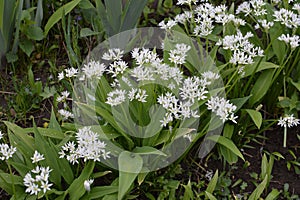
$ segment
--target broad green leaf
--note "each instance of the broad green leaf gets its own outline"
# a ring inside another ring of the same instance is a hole
[[[224,146],[229,149],[235,154],[243,160],[244,160],[244,158],[240,151],[239,150],[236,146],[232,141],[232,140],[229,139],[223,136],[213,135],[206,138],[213,141],[214,141]]]
[[[250,116],[253,121],[257,127],[259,129],[260,129],[262,122],[262,116],[260,112],[255,110],[249,109],[245,109],[245,110]]]
[[[46,36],[51,28],[61,19],[63,14],[66,15],[74,9],[81,0],[74,0],[70,2],[69,2],[61,7],[51,15],[45,26],[44,33],[45,37]]]
[[[147,155],[151,154],[158,155],[167,156],[166,154],[161,151],[160,151],[153,147],[147,146],[143,146],[141,147],[137,147],[134,149],[133,150],[134,153],[141,155]]]
[[[236,163],[238,160],[238,156],[229,149],[228,148],[224,146],[220,146],[220,152],[221,154],[228,163],[231,164]]]
[[[53,108],[52,106],[50,120],[49,124],[49,128],[52,129],[54,129],[60,132],[62,132],[62,130],[57,120],[54,112]]]
[[[122,2],[119,0],[104,0],[106,10],[107,18],[114,32],[113,31],[113,35],[118,33],[120,32],[121,23],[122,11]],[[111,36],[113,36],[112,35],[108,35]]]
[[[184,197],[183,195],[183,200],[193,200],[194,198],[194,194],[192,188],[191,182],[190,179],[187,185],[181,185],[185,188]]]
[[[292,84],[296,87],[299,92],[300,92],[300,82],[295,82],[291,79],[290,79]]]
[[[138,2],[135,0],[130,0],[128,1],[127,2],[126,7],[123,12],[122,23],[120,27],[120,32],[121,32],[135,28],[136,25],[142,13],[144,8],[147,3],[147,0],[139,0]]]
[[[32,26],[27,28],[25,33],[28,38],[33,40],[37,40],[38,41],[43,39],[44,37],[43,32],[41,28],[36,26]]]
[[[251,95],[248,96],[240,98],[232,99],[229,101],[232,103],[236,106],[237,106],[236,112],[237,111],[242,108],[242,107],[247,101],[251,96]]]
[[[270,69],[274,69],[279,68],[279,65],[277,65],[271,62],[261,62],[256,70],[256,72],[254,73],[256,73],[263,70]],[[250,65],[246,65],[248,66],[244,68],[246,69],[244,70],[245,74],[244,74],[243,78],[248,76],[252,75],[252,74],[254,71],[257,64],[257,62],[254,63]]]
[[[261,167],[261,172],[260,176],[261,180],[265,179],[263,178],[266,177],[268,168],[268,161],[265,153],[262,158]]]
[[[252,89],[251,93],[252,95],[249,100],[249,104],[252,106],[256,103],[260,101],[265,95],[269,89],[272,83],[272,81],[275,70],[270,69],[262,72],[256,81]]]
[[[58,152],[54,149],[53,149],[45,138],[45,137],[41,135],[34,123],[34,133],[35,145],[35,149],[40,153],[44,155],[45,159],[43,162],[44,162],[53,170],[50,177],[50,180],[59,186],[61,183],[61,169],[58,164],[59,159],[58,154]]]
[[[63,133],[62,132],[55,129],[49,128],[42,128],[38,127],[37,129],[41,134],[41,135],[52,138],[57,139],[64,139],[65,137]],[[32,133],[34,132],[34,128],[26,128],[23,130],[27,133]]]
[[[267,196],[265,199],[266,200],[276,200],[281,192],[276,189],[272,189],[272,190]]]
[[[228,124],[225,124],[223,131],[223,136],[228,138],[229,140],[232,136],[234,131],[234,126],[230,124],[226,123]]]
[[[218,171],[217,169],[213,177],[210,181],[208,185],[206,190],[205,191],[212,194],[215,189],[216,186],[218,181]]]
[[[248,200],[258,200],[263,192],[266,186],[268,178],[268,175],[266,175],[264,179],[256,188],[249,197]]]
[[[274,52],[278,59],[279,63],[282,63],[286,55],[286,47],[283,41],[279,41],[278,38],[280,35],[284,33],[284,29],[282,25],[281,25],[277,22],[275,22],[273,26],[270,29],[269,33],[270,33],[272,48],[273,52]]]
[[[66,193],[69,193],[70,197],[70,200],[78,200],[83,196],[86,191],[84,187],[84,181],[89,179],[90,178],[95,166],[95,162],[91,161],[89,161],[84,168],[81,173],[79,177],[75,179],[68,189],[67,189]]]
[[[23,52],[25,52],[25,53],[29,58],[34,49],[34,45],[33,45],[32,41],[25,39],[19,43],[19,45]]]
[[[141,170],[143,165],[143,161],[142,157],[137,154],[131,152],[125,151],[124,151],[119,155],[118,159],[119,173],[119,179],[118,196],[118,200],[122,200],[122,199],[134,181]]]
[[[116,186],[101,186],[97,187],[93,187],[88,195],[83,197],[82,200],[98,199],[105,196],[110,194],[117,193],[118,191],[118,187]]]
[[[89,28],[82,28],[80,31],[80,37],[86,37],[100,34],[100,32],[93,31]]]
[[[12,195],[13,193],[12,188],[12,184],[17,185],[23,186],[23,178],[19,176],[15,175],[10,175],[12,174],[2,172],[2,170],[1,169],[0,176],[0,188],[4,189],[6,192]]]
[[[35,25],[39,27],[40,27],[43,19],[43,0],[38,0],[36,12],[35,19]]]
[[[210,200],[217,200],[217,198],[212,194],[206,191],[205,192],[205,196]]]

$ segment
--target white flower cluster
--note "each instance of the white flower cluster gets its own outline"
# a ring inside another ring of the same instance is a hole
[[[38,151],[35,151],[33,157],[31,158],[32,162],[32,163],[36,163],[40,161],[45,159],[42,153],[41,155]]]
[[[102,57],[102,59],[110,61],[114,61],[119,60],[123,57],[124,51],[117,48],[113,48],[115,49],[109,49],[108,52],[104,53]]]
[[[221,40],[216,44],[218,45],[222,45],[224,49],[228,49],[232,51],[234,53],[233,54],[229,62],[233,64],[245,65],[254,63],[253,58],[257,56],[263,56],[263,50],[259,47],[255,47],[248,39],[254,36],[251,32],[247,32],[245,36],[239,31],[238,31],[236,35],[227,35]]]
[[[74,114],[69,111],[64,109],[60,109],[59,111],[58,109],[58,113],[62,116],[64,120],[71,118],[74,118]]]
[[[273,20],[279,22],[289,28],[296,28],[300,26],[300,16],[294,13],[293,11],[282,8],[278,11],[275,11],[273,16],[276,18]]]
[[[91,127],[82,127],[76,134],[76,144],[74,141],[70,141],[63,145],[61,151],[59,152],[60,156],[60,158],[62,158],[66,157],[66,158],[69,162],[73,164],[78,163],[78,159],[79,159],[83,158],[85,163],[88,160],[100,161],[100,159],[104,159],[104,160],[110,157],[110,152],[109,152],[105,150],[106,144],[98,139],[98,134],[92,131],[91,132]]]
[[[210,35],[213,31],[215,27],[214,23],[225,25],[229,23],[229,22],[233,22],[235,26],[245,26],[246,22],[232,14],[229,14],[225,5],[215,6],[212,4],[206,2],[208,1],[200,1],[204,3],[202,3],[195,8],[194,10],[190,11],[185,11],[175,16],[175,18],[167,21],[167,23],[163,21],[159,23],[159,27],[167,30],[171,28],[179,23],[184,24],[187,22],[191,23],[191,19],[194,19],[194,22],[196,22],[196,25],[192,31],[195,36],[204,37]],[[191,1],[181,1],[177,4],[189,4],[190,6]]]
[[[169,54],[170,57],[169,58],[170,61],[175,64],[184,64],[185,62],[185,58],[186,60],[187,53],[190,49],[191,47],[187,45],[183,44],[176,44],[175,49],[172,49]]]
[[[25,191],[26,193],[30,193],[30,195],[39,195],[37,194],[41,191],[45,194],[48,190],[52,190],[49,188],[54,184],[50,183],[49,182],[49,175],[52,170],[48,167],[35,166],[37,167],[26,174],[23,180],[24,185],[27,187]]]
[[[185,78],[182,85],[179,89],[180,100],[173,95],[172,93],[168,92],[165,94],[158,95],[157,102],[165,108],[167,112],[166,113],[163,120],[161,120],[161,126],[165,127],[168,123],[173,121],[175,119],[196,118],[200,117],[197,112],[197,110],[193,110],[192,107],[196,101],[203,100],[207,98],[206,94],[208,93],[207,86],[211,84],[213,80],[217,80],[219,77],[219,75],[213,72],[209,71],[201,74],[202,78],[196,77],[197,76]]]
[[[267,10],[263,7],[267,4],[262,0],[251,0],[248,2],[244,2],[238,6],[237,11],[236,9],[236,14],[244,13],[245,15],[246,16],[251,14],[252,13],[256,16],[260,16],[265,15],[267,14]]]
[[[292,50],[293,49],[294,49],[299,46],[300,38],[298,35],[295,35],[291,36],[288,34],[284,35],[286,34],[282,34],[278,39],[278,40],[283,41],[288,45],[290,45]]]
[[[255,29],[259,29],[261,27],[266,30],[269,30],[274,24],[274,22],[270,22],[265,19],[262,20],[260,19],[256,21],[260,22],[259,23],[255,25]]]
[[[16,147],[10,146],[9,145],[4,143],[0,143],[0,160],[7,160],[13,156],[13,155],[16,151],[17,150]],[[1,131],[0,132],[0,141],[3,137],[3,135]]]
[[[129,70],[130,76],[134,78],[137,82],[150,81],[165,81],[169,88],[173,89],[177,87],[181,84],[183,77],[182,73],[178,67],[172,67],[166,64],[160,59],[156,53],[147,49],[139,49],[135,48],[131,53],[132,58],[137,66]],[[139,88],[132,88],[131,91],[120,89],[116,89],[112,91],[107,94],[107,99],[106,103],[112,106],[118,105],[126,101],[127,97],[131,101],[135,99],[141,102],[146,102],[147,95],[146,91]],[[171,50],[169,54],[170,56],[170,61],[175,64],[181,64],[185,63],[186,54],[190,49],[191,47],[185,44],[176,44],[174,49]],[[129,86],[132,87],[130,82],[127,78],[122,76],[122,80]],[[113,82],[119,82],[116,78]]]
[[[237,123],[235,119],[238,117],[234,115],[234,111],[235,111],[237,107],[224,98],[220,98],[217,96],[215,97],[211,97],[206,104],[207,105],[207,109],[210,110],[218,116],[219,116],[222,121],[224,122],[227,120],[229,120],[235,123]]]
[[[82,67],[83,75],[80,79],[80,80],[91,79],[100,79],[105,71],[106,70],[106,66],[98,61],[91,61],[86,64],[85,63],[83,69]]]
[[[56,100],[58,101],[56,102],[63,102],[69,97],[70,93],[67,91],[63,91],[61,94],[61,96],[58,96]]]
[[[287,115],[284,117],[280,117],[280,119],[278,121],[278,125],[280,125],[282,127],[290,127],[288,128],[299,125],[300,123],[300,119],[295,118],[293,115],[293,114],[291,115]]]
[[[72,67],[70,68],[68,68],[64,70],[65,71],[59,73],[58,75],[58,79],[61,80],[65,78],[72,78],[77,76],[78,74],[78,69],[76,69]]]

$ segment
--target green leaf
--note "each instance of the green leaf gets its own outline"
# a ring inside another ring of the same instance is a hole
[[[62,130],[57,120],[54,112],[53,108],[52,106],[50,120],[49,124],[49,128],[54,129],[58,131],[62,132]]]
[[[181,185],[185,188],[184,197],[183,195],[183,200],[193,200],[194,198],[194,194],[192,188],[191,182],[190,179],[187,185]]]
[[[214,141],[224,146],[229,149],[235,154],[243,160],[244,160],[244,158],[240,151],[239,150],[233,142],[229,139],[223,136],[213,135],[206,138],[213,141]]]
[[[139,0],[138,2],[135,0],[129,0],[126,5],[126,7],[124,11],[123,12],[123,18],[122,23],[120,27],[120,32],[128,30],[135,28],[136,25],[142,13],[144,8],[147,3],[147,0]]]
[[[206,197],[210,200],[217,200],[217,198],[212,194],[206,191],[205,192]]]
[[[265,199],[266,200],[276,200],[281,192],[276,189],[272,189],[272,190],[267,196]]]
[[[33,45],[32,41],[25,39],[19,43],[19,45],[23,52],[25,52],[25,53],[29,58],[34,49],[34,45]]]
[[[44,90],[40,95],[42,98],[43,96],[43,100],[47,99],[55,95],[56,91],[57,93],[55,86],[50,87],[46,86],[45,85]]]
[[[40,27],[43,19],[43,0],[38,0],[36,13],[35,18],[35,25],[39,27]]]
[[[279,68],[279,65],[277,65],[271,62],[261,62],[257,69],[256,69],[255,73],[256,73],[263,70],[270,69],[275,69]],[[245,73],[243,77],[243,78],[248,76],[252,75],[253,71],[254,73],[255,68],[258,63],[256,62],[250,65],[247,65],[247,66],[244,71]]]
[[[291,83],[296,87],[299,92],[300,92],[300,82],[295,83],[297,82],[295,82],[291,79],[290,78]]]
[[[89,179],[91,175],[93,172],[95,166],[95,162],[91,161],[89,161],[84,168],[81,173],[79,177],[75,179],[68,189],[67,189],[66,193],[69,193],[70,197],[70,200],[78,200],[83,196],[86,191],[84,187],[84,181]]]
[[[43,39],[44,38],[43,31],[40,27],[34,26],[30,26],[32,27],[27,27],[26,31],[25,33],[28,38],[34,40],[38,41]]]
[[[59,186],[61,183],[61,170],[58,164],[59,159],[58,154],[58,152],[50,146],[50,145],[44,137],[45,136],[42,136],[35,125],[34,123],[34,133],[35,145],[35,149],[40,153],[44,155],[45,159],[43,162],[44,162],[53,170],[50,177],[50,180]]]
[[[262,116],[260,112],[255,110],[249,109],[245,109],[245,110],[250,116],[253,121],[257,127],[259,129],[260,129],[262,122]]]
[[[247,101],[251,96],[251,95],[248,96],[240,98],[232,99],[229,101],[232,103],[236,106],[237,106],[236,112],[237,111],[242,108],[242,107]]]
[[[250,106],[252,106],[256,103],[260,101],[265,95],[269,89],[272,83],[272,80],[275,70],[273,70],[269,69],[262,72],[256,81],[253,87],[251,92],[252,96],[250,97],[249,102]]]
[[[131,152],[125,151],[124,151],[119,155],[118,159],[119,173],[119,179],[118,196],[118,200],[122,200],[122,199],[130,187],[141,170],[143,165],[143,161],[142,157],[137,154]]]
[[[56,12],[51,15],[45,26],[44,33],[45,37],[46,36],[51,28],[61,19],[63,14],[66,15],[74,9],[81,0],[74,0],[66,4],[59,8]]]
[[[118,187],[116,186],[101,186],[99,187],[93,187],[90,192],[89,195],[85,196],[86,198],[83,197],[82,200],[98,199],[105,196],[110,194],[117,193],[118,191]]]
[[[229,139],[232,137],[234,130],[234,126],[230,124],[226,123],[228,124],[225,124],[223,131],[223,136]]]
[[[267,183],[268,177],[268,175],[266,175],[263,181],[262,180],[262,184],[261,182],[252,193],[248,199],[249,200],[258,200],[263,192],[263,191],[265,188]]]
[[[86,37],[100,34],[100,32],[93,31],[89,28],[82,28],[80,31],[80,37]]]
[[[220,152],[221,154],[228,163],[231,164],[236,163],[238,160],[238,156],[235,154],[229,149],[223,146],[220,146]]]
[[[160,151],[153,147],[148,146],[144,146],[142,147],[137,147],[134,149],[133,150],[134,153],[141,155],[147,155],[151,154],[158,155],[167,156],[166,154],[161,151]]]
[[[217,169],[213,177],[209,183],[206,190],[205,191],[212,194],[216,187],[218,180],[218,171]]]

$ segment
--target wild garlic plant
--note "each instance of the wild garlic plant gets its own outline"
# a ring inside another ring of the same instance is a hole
[[[183,0],[177,2],[177,6],[182,7],[182,12],[173,18],[165,19],[159,24],[160,28],[168,31],[177,30],[181,30],[197,40],[214,59],[225,85],[225,89],[227,97],[234,98],[244,98],[246,101],[240,120],[244,118],[246,114],[250,115],[258,130],[261,126],[262,116],[260,112],[262,102],[263,110],[273,110],[277,104],[279,99],[286,100],[289,95],[299,94],[300,70],[299,66],[300,56],[299,41],[300,43],[300,34],[299,30],[300,22],[300,5],[297,1],[253,0],[244,1],[238,4],[234,4],[229,7],[225,5],[214,5],[213,1],[201,0]],[[241,141],[252,123],[248,123],[241,125],[238,124],[237,131],[242,133]],[[298,114],[294,109],[293,113],[297,118]]]

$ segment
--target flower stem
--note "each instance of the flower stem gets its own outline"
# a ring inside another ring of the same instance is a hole
[[[16,192],[15,188],[14,179],[11,166],[7,161],[7,165],[11,176],[12,186],[13,194],[15,195],[13,195],[15,200],[16,200]]]
[[[286,147],[287,133],[287,127],[284,127],[284,136],[283,147],[285,148]]]

